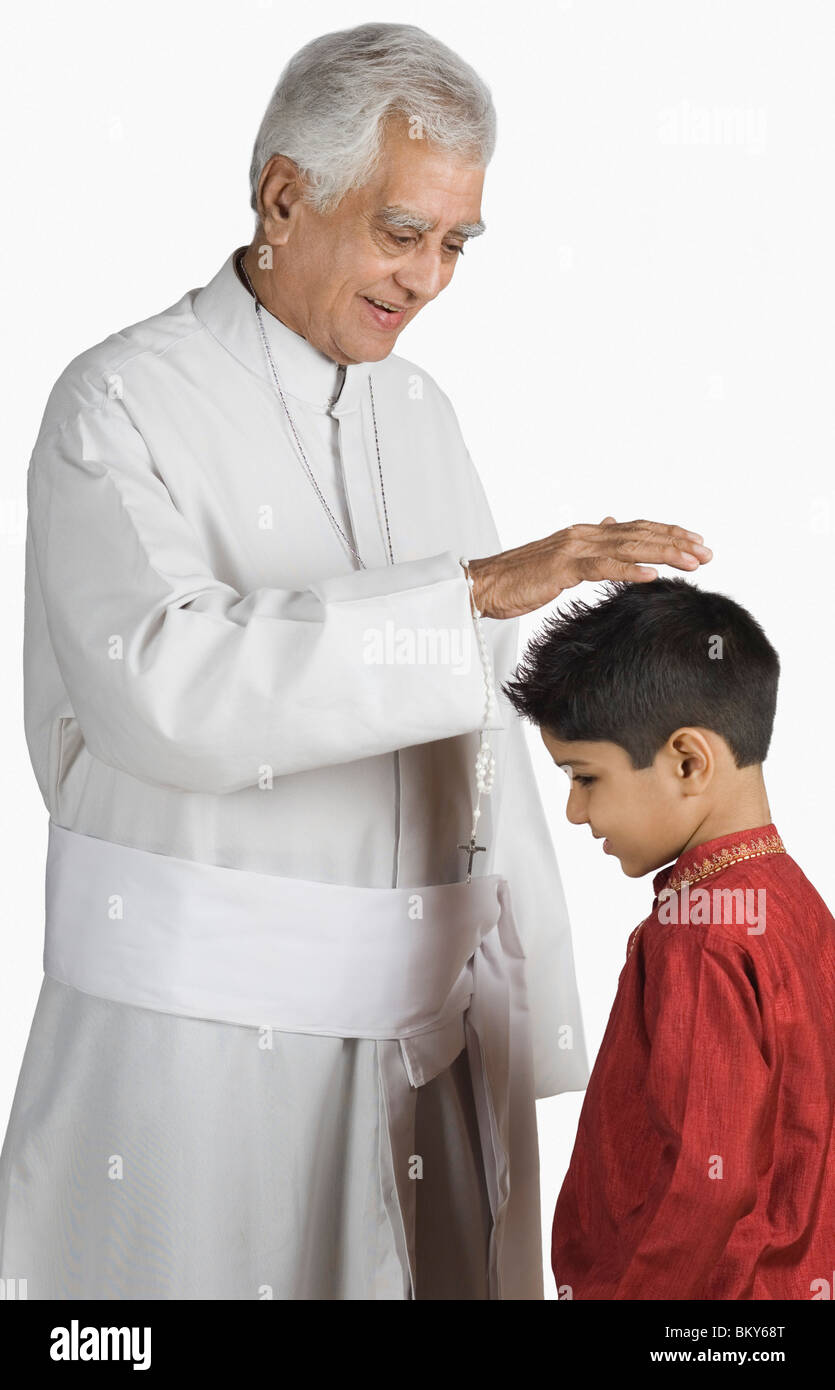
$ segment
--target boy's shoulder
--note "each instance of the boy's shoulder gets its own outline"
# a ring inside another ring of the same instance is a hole
[[[673,877],[662,887],[640,934],[645,938],[645,954],[648,959],[670,951],[692,952],[699,949],[722,953],[744,966],[744,957],[761,958],[760,945],[792,944],[806,955],[818,954],[822,950],[835,953],[835,919],[819,893],[790,854],[783,852],[738,861],[705,877],[679,883]]]

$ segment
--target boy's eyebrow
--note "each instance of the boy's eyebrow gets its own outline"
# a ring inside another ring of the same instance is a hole
[[[568,768],[572,766],[589,766],[589,761],[579,758],[578,758],[555,764],[561,769]]]
[[[377,215],[389,226],[422,232],[433,231],[437,224],[422,216],[399,205],[392,205],[381,209]],[[462,222],[449,229],[449,234],[469,239],[482,234],[486,229],[486,224],[482,219],[475,223]]]

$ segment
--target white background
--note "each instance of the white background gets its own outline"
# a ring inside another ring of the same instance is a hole
[[[498,109],[499,141],[481,207],[489,228],[458,265],[453,283],[400,338],[397,350],[429,371],[451,397],[488,493],[504,546],[518,545],[577,521],[647,517],[701,531],[716,555],[698,579],[750,608],[780,653],[783,669],[776,729],[766,769],[772,816],[790,851],[830,905],[835,901],[831,824],[831,565],[835,528],[833,338],[835,110],[833,12],[824,1],[698,0],[478,3],[259,3],[245,0],[45,3],[7,10],[2,79],[5,215],[3,347],[5,396],[0,507],[4,671],[0,808],[5,893],[0,928],[0,1128],[5,1126],[41,975],[46,814],[29,765],[23,734],[21,660],[26,467],[49,389],[69,360],[116,329],[147,317],[211,278],[233,247],[251,239],[247,172],[255,132],[283,63],[316,34],[376,19],[420,24],[459,51],[489,82]],[[564,821],[567,784],[531,730],[531,747],[566,886],[590,1053],[599,1046],[630,932],[651,905],[651,880],[629,881],[583,829]],[[539,1102],[547,1298],[555,1296],[547,1255],[553,1207],[569,1157],[582,1095]]]

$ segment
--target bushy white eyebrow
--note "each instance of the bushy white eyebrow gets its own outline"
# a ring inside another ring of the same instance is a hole
[[[434,230],[437,224],[422,216],[398,205],[394,205],[380,209],[379,218],[392,228],[413,230],[420,233]],[[460,223],[450,229],[448,234],[470,239],[482,234],[486,229],[486,224],[483,220],[473,223]]]

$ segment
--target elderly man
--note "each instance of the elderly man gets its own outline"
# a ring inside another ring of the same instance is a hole
[[[373,24],[316,39],[289,61],[266,111],[251,163],[255,234],[202,289],[81,354],[53,387],[30,464],[25,647],[26,736],[48,813],[45,972],[0,1165],[1,1275],[27,1280],[29,1298],[277,1299],[542,1298],[535,1099],[586,1085],[587,1067],[565,904],[520,725],[497,688],[516,661],[516,618],[583,580],[654,577],[643,561],[694,569],[709,556],[697,535],[657,523],[579,525],[504,554],[449,400],[428,374],[392,352],[402,328],[448,284],[467,241],[481,232],[481,182],[494,147],[494,110],[484,82],[448,48],[412,26]]]

